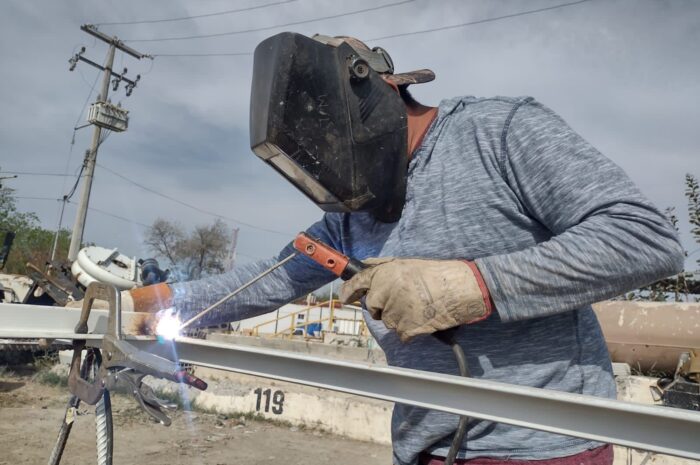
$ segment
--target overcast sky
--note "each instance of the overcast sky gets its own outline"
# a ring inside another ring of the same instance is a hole
[[[390,51],[398,71],[429,67],[437,73],[435,82],[413,87],[414,96],[430,106],[455,95],[531,95],[558,112],[580,133],[625,170],[658,207],[676,206],[685,247],[693,252],[683,193],[686,172],[699,176],[698,133],[700,126],[700,1],[594,0],[563,8],[459,28],[370,42]],[[269,256],[322,215],[320,210],[253,155],[248,144],[248,112],[252,57],[158,57],[140,62],[119,52],[114,69],[129,68],[128,76],[143,76],[132,96],[126,99],[122,88],[111,97],[130,110],[130,129],[110,136],[99,150],[98,163],[162,193],[216,213],[283,234],[277,234],[242,226],[239,238],[239,261]],[[151,1],[124,0],[99,2],[84,0],[42,1],[4,0],[0,20],[0,109],[0,166],[5,170],[75,174],[92,135],[90,127],[77,132],[71,156],[70,143],[74,126],[98,72],[84,63],[69,73],[67,59],[83,45],[86,57],[102,63],[107,47],[79,30],[80,24],[182,17],[282,1],[281,0]],[[127,42],[139,51],[150,54],[249,52],[264,38],[287,29],[305,34],[352,35],[365,39],[458,24],[555,5],[568,0],[440,1],[416,0],[373,11],[299,25],[205,39],[156,42]],[[159,217],[178,221],[188,227],[213,221],[213,217],[151,194],[98,167],[90,206],[133,221],[127,222],[93,210],[88,215],[85,240],[141,257],[149,255],[142,245],[144,226]],[[261,9],[178,22],[101,26],[101,30],[126,40],[215,33],[277,25],[401,2],[298,0]],[[72,185],[73,178],[26,176],[6,182],[21,197],[60,198]],[[36,212],[46,228],[56,227],[59,205],[57,201],[19,199],[20,210]],[[68,207],[63,226],[72,227],[75,208]]]

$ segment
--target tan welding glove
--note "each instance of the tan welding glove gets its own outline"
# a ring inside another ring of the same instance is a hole
[[[342,285],[339,298],[345,303],[353,302],[365,295],[365,307],[374,319],[383,321],[387,328],[396,330],[401,340],[405,342],[418,335],[427,334],[465,324],[475,323],[488,317],[492,311],[492,305],[488,291],[475,264],[457,260],[437,260],[382,258],[364,260],[370,266]]]

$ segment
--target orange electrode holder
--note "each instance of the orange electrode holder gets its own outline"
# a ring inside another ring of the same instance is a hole
[[[367,266],[360,261],[347,256],[327,245],[319,240],[314,239],[306,233],[302,232],[297,235],[293,243],[294,248],[300,253],[310,258],[345,281],[349,279]]]

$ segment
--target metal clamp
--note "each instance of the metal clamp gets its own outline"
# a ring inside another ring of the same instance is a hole
[[[106,389],[112,390],[121,388],[132,394],[144,411],[155,420],[168,427],[171,423],[170,419],[161,409],[172,409],[176,406],[159,399],[148,385],[142,382],[143,378],[147,375],[187,384],[202,390],[206,389],[207,385],[204,381],[189,374],[179,366],[177,362],[140,350],[124,339],[122,332],[121,308],[119,298],[110,300],[110,309],[107,330],[103,338],[102,347],[104,355],[103,363],[100,370],[100,376]]]
[[[101,376],[96,376],[92,382],[87,381],[80,376],[82,360],[82,353],[85,348],[86,340],[73,340],[73,353],[68,380],[69,391],[82,401],[90,405],[95,405],[102,397],[104,386]],[[121,301],[119,292],[112,286],[99,283],[92,283],[87,289],[85,293],[80,317],[74,331],[78,334],[87,334],[89,317],[93,304],[96,299],[107,301],[110,309],[110,323],[112,314],[117,315],[120,323],[121,311]]]
[[[74,351],[69,378],[70,391],[84,402],[93,405],[98,402],[104,390],[122,389],[132,394],[147,414],[162,424],[169,425],[171,421],[160,408],[170,409],[174,406],[158,398],[150,387],[141,381],[147,375],[189,385],[202,390],[207,389],[207,384],[202,380],[186,372],[176,362],[154,354],[140,350],[124,338],[122,330],[121,297],[116,288],[110,285],[96,282],[88,285],[79,321],[75,329],[75,333],[86,334],[88,328],[87,324],[94,299],[101,299],[108,302],[109,308],[107,330],[103,337],[102,346],[103,360],[98,374],[91,383],[79,377],[81,366],[81,354],[85,344],[84,340],[74,340]]]

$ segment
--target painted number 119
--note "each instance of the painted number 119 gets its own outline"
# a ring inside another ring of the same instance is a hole
[[[278,415],[283,413],[284,393],[280,390],[278,390],[273,393],[270,388],[263,390],[262,388],[258,388],[253,391],[256,395],[256,411],[260,412],[262,408],[265,413],[271,412]],[[264,407],[263,404],[263,396],[264,398]]]

